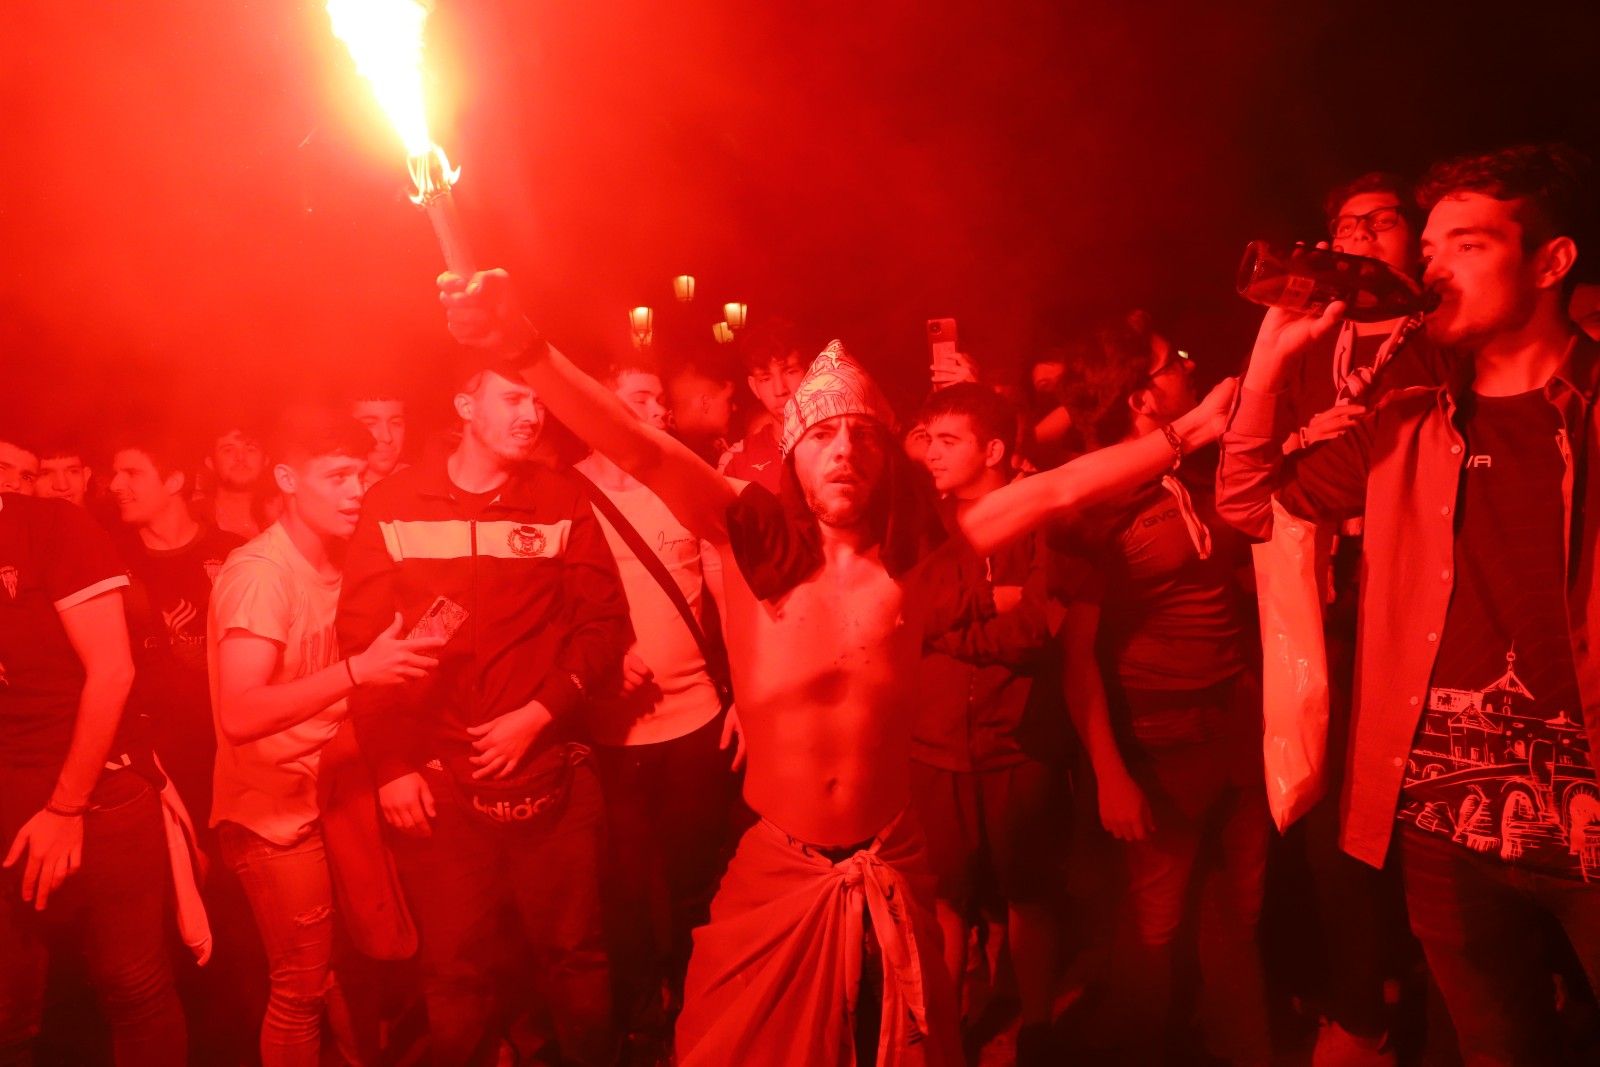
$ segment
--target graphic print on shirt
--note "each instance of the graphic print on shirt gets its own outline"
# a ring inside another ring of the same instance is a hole
[[[15,600],[18,594],[19,582],[19,571],[14,565],[0,565],[0,581],[6,590],[9,599]]]
[[[1403,777],[1399,819],[1479,853],[1545,875],[1589,882],[1600,881],[1600,800],[1575,667],[1568,599],[1568,526],[1563,486],[1569,460],[1559,415],[1542,390],[1500,397],[1469,393],[1461,398],[1461,430],[1466,445],[1454,513],[1453,565],[1439,573],[1452,589],[1443,627],[1425,638],[1438,649]]]
[[[1480,852],[1494,852],[1507,862],[1526,862],[1547,870],[1568,867],[1586,882],[1600,880],[1600,796],[1585,730],[1563,710],[1548,718],[1536,709],[1537,699],[1515,673],[1516,652],[1508,651],[1504,673],[1479,691],[1434,687],[1407,765],[1400,818]]]
[[[168,646],[174,658],[184,666],[203,670],[205,666],[205,621],[198,608],[181,596],[172,606],[160,608],[160,612],[165,626]]]

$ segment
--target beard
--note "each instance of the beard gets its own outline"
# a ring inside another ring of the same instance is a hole
[[[860,526],[868,520],[872,512],[872,506],[879,493],[879,486],[868,487],[860,484],[844,489],[825,481],[819,489],[806,488],[804,495],[808,508],[821,524],[836,528],[845,529]]]
[[[525,439],[515,436],[508,430],[496,432],[469,425],[469,430],[483,449],[507,464],[521,464],[533,458],[543,434],[543,423],[533,426],[530,436]]]

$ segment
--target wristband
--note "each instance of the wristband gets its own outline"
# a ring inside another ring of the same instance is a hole
[[[359,682],[354,678],[353,669],[351,665],[353,657],[347,657],[344,664],[352,688],[359,688]]]
[[[507,365],[517,371],[536,365],[548,357],[550,346],[539,330],[529,323],[529,328],[533,336],[525,349],[520,353],[507,359]]]
[[[90,809],[87,804],[74,807],[59,806],[52,798],[45,806],[45,810],[60,817],[69,818],[80,818]]]
[[[1173,451],[1173,459],[1170,470],[1177,471],[1180,467],[1184,456],[1181,439],[1170,424],[1163,424],[1160,429]]]

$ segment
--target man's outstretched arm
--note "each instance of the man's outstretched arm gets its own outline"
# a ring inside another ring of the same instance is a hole
[[[1174,463],[1174,449],[1164,433],[1153,433],[1101,449],[1041,474],[1016,481],[981,498],[959,518],[961,530],[976,551],[984,555],[1051,520],[1057,520],[1158,477]],[[1170,424],[1185,454],[1216,441],[1221,432],[1237,385],[1233,379],[1224,379],[1199,405]]]
[[[520,310],[505,270],[478,271],[470,280],[448,272],[440,276],[438,284],[452,334],[460,342],[520,366],[523,375],[549,410],[582,439],[651,489],[685,527],[698,537],[715,542],[724,538],[726,507],[734,501],[734,493],[725,478],[674,438],[639,421],[615,395],[538,337]]]

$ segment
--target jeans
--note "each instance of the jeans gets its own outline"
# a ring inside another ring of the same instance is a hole
[[[496,988],[515,984],[501,980],[509,943],[503,920],[509,907],[538,972],[534,977],[550,1010],[563,1062],[578,1064],[610,1063],[614,1054],[610,978],[601,922],[599,865],[606,831],[600,783],[590,762],[575,765],[565,805],[550,825],[532,828],[488,826],[465,805],[444,771],[423,770],[436,804],[429,837],[417,838],[390,831],[389,837],[418,928],[433,1062],[438,1067],[480,1063],[492,1051],[491,1026],[497,1019]]]
[[[1406,826],[1400,828],[1398,853],[1412,930],[1420,941],[1431,972],[1445,1000],[1467,1067],[1495,1064],[1551,1064],[1564,1062],[1552,990],[1552,965],[1542,947],[1541,920],[1550,916],[1561,926],[1585,969],[1591,987],[1600,991],[1600,886],[1545,875],[1508,865],[1495,854],[1477,854],[1456,843]]]
[[[730,855],[737,779],[730,769],[731,753],[719,748],[723,718],[719,716],[693,732],[668,741],[637,746],[596,746],[595,758],[606,801],[608,843],[605,884],[613,966],[620,1005],[629,1026],[665,1025],[666,1018],[651,1018],[644,1005],[659,1009],[663,983],[679,1001],[694,928],[706,924],[711,902]]]
[[[1239,1064],[1267,1063],[1270,1056],[1263,971],[1257,938],[1270,830],[1258,729],[1236,729],[1205,740],[1158,746],[1130,746],[1129,770],[1144,790],[1153,812],[1156,831],[1145,840],[1123,844],[1134,938],[1114,967],[1115,993],[1130,1046],[1124,1054],[1139,1062],[1157,1062],[1163,1054],[1161,1043],[1171,1016],[1175,942],[1192,905],[1198,905],[1198,945],[1201,974],[1200,1011],[1213,1052]],[[1254,684],[1241,682],[1236,693],[1208,691],[1227,701],[1244,699],[1239,726],[1259,720],[1245,718]],[[1207,713],[1224,709],[1198,707],[1187,711]]]
[[[115,1062],[121,1067],[185,1063],[187,1052],[185,1021],[174,987],[167,942],[170,876],[160,802],[153,788],[130,770],[105,774],[94,794],[94,807],[85,815],[82,865],[51,897],[43,914],[20,899],[21,863],[0,876],[0,1065],[29,1064],[43,1012],[45,982],[51,953],[75,944],[81,950],[99,1003],[111,1030]],[[55,771],[0,769],[0,837],[7,849],[22,825],[43,805],[39,797],[48,795]]]
[[[352,1059],[348,1015],[334,973],[335,916],[329,870],[321,830],[313,830],[304,840],[289,846],[277,845],[236,824],[224,822],[217,831],[221,853],[244,887],[267,958],[270,988],[260,1033],[262,1067],[314,1067],[320,1060],[322,1021],[325,1010],[332,1016],[334,1033],[342,1035],[347,1059]]]

